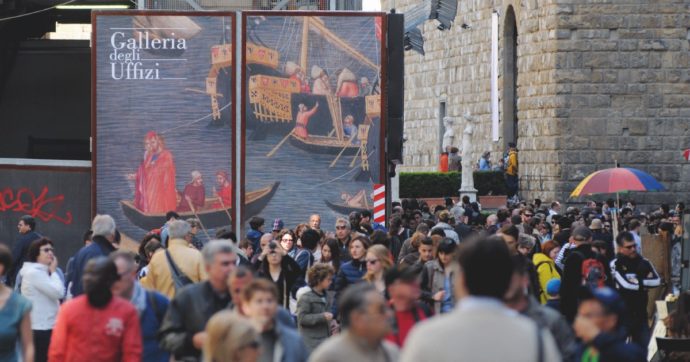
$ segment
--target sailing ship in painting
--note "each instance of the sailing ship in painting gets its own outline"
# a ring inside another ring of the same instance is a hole
[[[248,18],[246,55],[247,87],[247,128],[251,130],[249,140],[262,140],[269,133],[279,133],[285,137],[266,157],[271,157],[286,140],[294,147],[313,154],[328,154],[336,156],[328,167],[333,167],[341,158],[352,157],[351,167],[361,168],[353,180],[368,182],[379,178],[379,148],[381,97],[380,93],[381,17],[360,18],[359,23],[351,18],[304,16],[285,17],[279,16],[257,16]],[[352,211],[372,209],[364,189],[355,196],[335,202],[324,200],[326,205],[336,212],[346,214]]]
[[[380,30],[366,42],[361,42],[360,47],[369,48],[367,56],[327,27],[325,21],[331,19],[312,16],[298,17],[260,17],[250,18],[250,23],[259,23],[248,30],[248,43],[246,49],[246,60],[248,75],[248,128],[254,130],[253,139],[260,139],[268,132],[276,131],[280,132],[291,131],[291,144],[314,153],[337,153],[345,147],[345,154],[354,154],[358,151],[357,129],[360,124],[373,124],[380,116],[380,89],[378,80],[380,76]],[[279,49],[269,47],[266,30],[257,35],[261,28],[281,25],[284,33],[292,34],[287,42],[277,38]],[[374,16],[372,29],[380,27],[380,18]],[[291,56],[299,49],[298,60],[280,59]],[[333,75],[326,68],[336,68]],[[358,76],[355,70],[367,75]]]

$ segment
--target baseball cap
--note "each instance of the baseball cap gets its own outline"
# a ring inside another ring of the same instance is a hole
[[[551,296],[555,296],[559,294],[561,285],[561,280],[556,278],[552,278],[554,279],[549,280],[546,285],[546,290],[547,294]]]
[[[603,228],[603,224],[601,220],[599,219],[593,219],[590,225],[590,229],[595,230],[599,230]]]
[[[592,236],[592,233],[589,228],[588,228],[584,226],[578,226],[572,231],[571,235],[575,240],[580,241],[585,241],[589,240]]]
[[[273,223],[273,226],[272,231],[279,231],[283,229],[284,225],[283,221],[280,219],[276,218]]]

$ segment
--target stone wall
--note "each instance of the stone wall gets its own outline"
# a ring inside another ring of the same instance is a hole
[[[572,1],[562,6],[562,11],[556,22],[558,37],[557,41],[556,80],[559,84],[558,95],[565,102],[560,117],[563,133],[559,161],[562,167],[562,180],[557,189],[558,195],[564,199],[585,175],[596,170],[613,166],[616,159],[622,167],[633,167],[649,172],[670,190],[666,193],[633,194],[638,203],[646,204],[681,201],[690,187],[690,165],[682,158],[682,150],[690,147],[690,31],[690,3],[686,1],[628,1],[623,4],[612,1]]]
[[[405,66],[405,131],[406,137],[403,171],[438,169],[440,139],[439,124],[439,102],[446,101],[448,115],[456,118],[455,130],[456,136],[455,144],[461,149],[460,143],[465,123],[461,115],[467,111],[479,119],[473,138],[473,152],[468,157],[477,161],[483,151],[492,151],[492,162],[497,162],[504,150],[503,141],[491,142],[490,81],[491,12],[495,9],[499,11],[499,95],[502,91],[503,47],[503,25],[508,7],[513,6],[517,22],[518,43],[517,48],[517,66],[518,126],[522,190],[539,194],[544,198],[553,197],[560,171],[557,154],[560,128],[554,121],[559,103],[554,75],[557,55],[553,42],[557,35],[552,25],[559,14],[559,6],[552,4],[537,6],[535,2],[502,1],[491,7],[491,2],[478,0],[472,1],[460,0],[455,26],[449,31],[438,31],[434,21],[427,22],[423,28],[426,56],[406,51]],[[415,4],[418,0],[396,1],[398,10],[404,12],[405,8]],[[469,29],[461,28],[462,23],[469,25]]]
[[[455,132],[458,149],[465,124],[462,115],[466,110],[479,118],[479,124],[475,129],[472,159],[476,161],[484,150],[491,150],[494,163],[503,151],[503,141],[491,142],[490,87],[490,27],[492,10],[499,11],[499,94],[502,94],[504,31],[505,15],[510,5],[515,11],[517,27],[517,95],[518,143],[521,180],[520,188],[522,197],[565,200],[578,181],[594,170],[613,166],[615,158],[624,167],[635,167],[650,172],[672,192],[633,196],[641,203],[664,201],[672,202],[690,187],[690,166],[682,158],[682,150],[690,146],[690,61],[689,42],[690,6],[688,2],[643,0],[621,2],[616,0],[579,1],[459,0],[455,26],[449,31],[438,31],[434,21],[427,21],[423,28],[426,56],[408,51],[405,58],[405,131],[406,137],[403,171],[434,170],[438,167],[440,138],[439,123],[439,102],[446,101],[448,115],[456,117]],[[395,1],[399,13],[420,0]],[[461,28],[462,23],[470,25],[469,29]],[[383,9],[390,9],[384,0]]]

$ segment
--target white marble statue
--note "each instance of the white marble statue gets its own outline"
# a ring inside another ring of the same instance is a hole
[[[445,131],[443,135],[442,148],[444,152],[448,151],[449,147],[453,146],[454,141],[455,137],[455,133],[452,127],[454,120],[450,117],[447,116],[443,118],[443,123]]]
[[[462,169],[461,190],[474,190],[473,173],[473,162],[471,157],[472,151],[472,137],[474,130],[474,124],[476,119],[467,112],[466,112],[463,117],[467,122],[463,132],[462,143]]]

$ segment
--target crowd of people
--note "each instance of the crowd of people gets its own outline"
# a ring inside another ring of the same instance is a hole
[[[672,211],[666,205],[645,216],[630,202],[619,210],[612,201],[562,209],[560,203],[520,202],[492,213],[482,212],[481,206],[465,198],[433,209],[416,199],[395,203],[387,227],[373,221],[370,213],[353,212],[328,230],[317,213],[290,230],[279,218],[269,223],[258,215],[249,219],[247,233],[239,239],[230,228],[219,228],[213,240],[201,241],[195,235],[200,225],[198,220],[181,220],[175,212],[168,212],[166,224],[144,236],[137,252],[123,250],[113,217],[98,214],[84,237],[84,245],[68,262],[64,273],[59,267],[54,249],[60,245],[37,232],[35,219],[25,215],[18,222],[19,235],[12,250],[0,243],[0,318],[0,361],[269,361],[646,361],[650,334],[647,311],[647,291],[662,284],[653,264],[642,256],[640,229],[674,234],[674,250],[682,231],[678,216],[684,211],[681,203]],[[677,308],[666,321],[670,338],[690,337],[690,294],[681,292]]]

